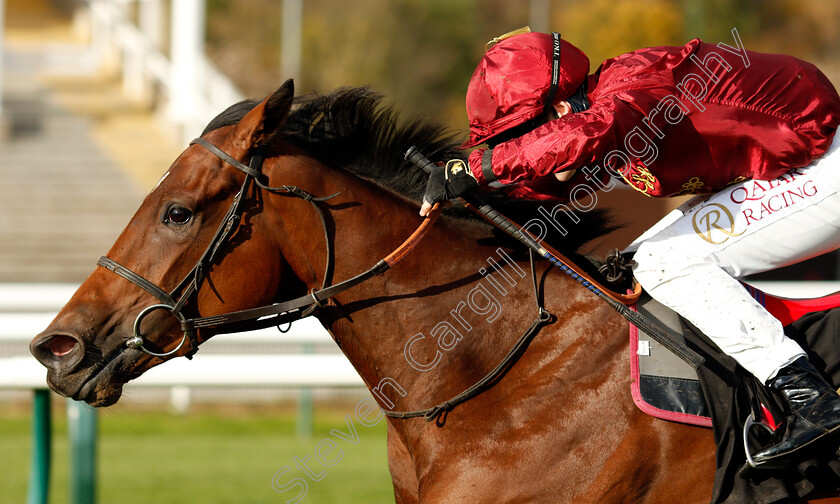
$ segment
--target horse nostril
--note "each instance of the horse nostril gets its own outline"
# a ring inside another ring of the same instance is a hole
[[[77,344],[76,340],[68,336],[62,335],[57,335],[49,340],[49,349],[55,357],[60,357],[69,354],[74,349]]]
[[[80,363],[85,354],[84,345],[81,339],[76,338],[69,334],[57,333],[42,333],[33,340],[30,345],[30,350],[37,360],[50,369],[68,372]]]

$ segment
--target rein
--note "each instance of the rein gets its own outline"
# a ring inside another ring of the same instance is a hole
[[[194,266],[172,291],[168,292],[130,269],[105,256],[101,257],[97,264],[131,282],[158,299],[161,303],[148,306],[139,313],[134,323],[133,336],[126,341],[126,347],[140,350],[152,356],[164,357],[177,353],[188,339],[191,347],[184,357],[191,358],[198,350],[196,329],[220,329],[228,333],[254,330],[279,325],[309,316],[328,299],[385,272],[411,252],[437,219],[442,208],[439,203],[434,205],[429,215],[408,239],[387,256],[362,273],[332,286],[327,285],[331,265],[331,246],[324,214],[318,203],[334,198],[338,193],[324,197],[317,197],[295,186],[270,187],[264,182],[265,176],[261,171],[265,156],[265,147],[256,148],[247,166],[206,140],[198,137],[190,143],[200,145],[227,163],[245,174],[245,180],[208,246]],[[327,259],[321,287],[304,296],[284,302],[209,317],[186,318],[182,312],[189,299],[199,290],[209,268],[240,222],[243,211],[242,201],[252,185],[271,193],[297,197],[312,204],[322,223],[327,251]],[[552,321],[553,317],[540,303],[534,260],[534,250],[532,246],[529,250],[532,281],[538,315],[514,346],[496,367],[472,386],[448,400],[434,407],[412,411],[382,411],[388,417],[402,419],[423,417],[428,421],[435,420],[458,405],[480,394],[494,385],[519,358],[542,327]],[[167,310],[180,321],[184,336],[175,348],[167,352],[156,352],[146,347],[147,342],[140,330],[141,321],[150,313],[157,310]],[[594,280],[562,264],[561,268],[591,290],[604,292],[593,284]],[[618,299],[612,298],[616,304],[634,298],[613,293]],[[505,229],[497,220],[489,219],[496,226]],[[473,208],[486,217],[486,213]]]

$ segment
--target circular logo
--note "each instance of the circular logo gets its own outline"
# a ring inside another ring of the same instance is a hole
[[[692,218],[692,224],[697,235],[704,240],[713,244],[719,244],[725,242],[730,238],[743,234],[743,232],[735,233],[735,219],[732,213],[723,205],[716,203],[709,203],[697,209]]]

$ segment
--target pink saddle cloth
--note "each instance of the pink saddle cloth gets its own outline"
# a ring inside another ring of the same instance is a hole
[[[631,392],[635,403],[641,410],[655,417],[671,421],[707,427],[712,425],[700,384],[692,368],[631,324],[630,329]],[[813,299],[790,299],[768,294],[754,287],[744,284],[750,294],[785,326],[798,320],[807,314],[840,307],[840,292]],[[683,338],[684,323],[676,313],[653,300],[645,292],[639,302],[630,307],[655,320],[674,337]]]

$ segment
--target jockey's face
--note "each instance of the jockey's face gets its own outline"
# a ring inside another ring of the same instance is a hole
[[[552,107],[556,116],[552,119],[558,119],[563,116],[572,112],[572,108],[570,104],[566,101],[556,101],[553,107]]]
[[[555,115],[554,119],[558,119],[563,116],[572,112],[572,108],[567,101],[557,101],[552,108]],[[577,169],[569,169],[553,174],[559,182],[567,182],[575,173]]]

